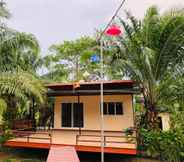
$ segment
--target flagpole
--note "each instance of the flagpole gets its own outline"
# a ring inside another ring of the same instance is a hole
[[[101,78],[100,87],[100,100],[101,116],[101,162],[104,162],[104,141],[105,143],[104,138],[104,117],[103,104],[104,100],[103,95],[103,82],[104,78],[103,69],[103,42],[101,38],[100,41],[100,56],[101,60],[100,58],[101,61],[100,66],[101,64],[101,69],[100,74]]]
[[[104,150],[105,144],[104,127],[104,116],[103,105],[104,107],[103,103],[104,103],[103,92],[104,86],[103,88],[104,76],[103,68],[104,70],[103,59],[103,39],[102,39],[104,34],[108,28],[112,23],[122,7],[126,0],[122,0],[122,1],[118,8],[117,9],[109,22],[99,36],[99,39],[98,39],[100,43],[100,61],[101,59],[100,64],[101,68],[100,69],[100,80],[101,78],[100,87],[100,103],[101,117],[101,121],[100,119],[101,123],[101,162],[104,162]],[[116,35],[119,34],[121,33],[116,33]]]

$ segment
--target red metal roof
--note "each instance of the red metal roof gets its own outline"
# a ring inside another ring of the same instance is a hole
[[[95,81],[91,82],[81,82],[65,83],[55,83],[47,84],[46,86],[49,88],[63,87],[67,86],[66,87],[70,86],[74,86],[75,84],[84,85],[100,85],[101,81]],[[121,85],[123,84],[128,85],[126,84],[131,85],[135,82],[131,80],[112,80],[110,81],[103,81],[103,84],[107,84],[111,85],[112,83],[112,85],[117,84],[115,85],[121,84]]]

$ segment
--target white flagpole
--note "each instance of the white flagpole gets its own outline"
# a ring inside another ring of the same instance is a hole
[[[103,69],[103,42],[101,37],[100,42],[100,49],[101,65],[101,70],[100,75],[101,75],[100,90],[100,100],[101,116],[101,162],[104,162],[104,141],[105,143],[104,138],[104,119],[103,104],[104,100],[103,95],[103,82],[104,78]]]
[[[103,88],[104,75],[103,68],[104,70],[103,65],[104,67],[103,62],[103,42],[102,38],[104,34],[107,29],[111,24],[115,18],[125,2],[125,0],[122,0],[121,4],[120,5],[117,10],[116,10],[114,15],[113,15],[111,19],[104,30],[102,32],[99,37],[100,45],[100,50],[101,64],[100,62],[101,66],[100,75],[101,80],[100,85],[100,100],[101,116],[101,162],[104,162],[104,148],[105,144],[104,137],[104,117],[103,104],[104,100],[103,96],[103,92],[104,86]]]

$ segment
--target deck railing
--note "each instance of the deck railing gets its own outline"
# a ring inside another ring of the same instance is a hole
[[[17,138],[25,138],[26,140],[26,142],[32,142],[29,140],[33,139],[44,140],[49,141],[50,144],[52,144],[52,134],[48,132],[41,132],[25,131],[19,131],[15,130],[11,132],[13,133],[13,135]],[[43,135],[47,137],[43,137],[40,135]]]
[[[18,120],[14,120],[12,123],[12,129],[17,130],[17,129],[20,130],[20,129],[25,130],[32,129],[33,127],[33,121],[31,120],[24,119],[20,119]]]
[[[113,144],[124,144],[122,143],[131,144],[136,144],[136,137],[134,136],[119,136],[105,135],[104,138],[104,146],[107,146],[108,143]],[[89,143],[95,143],[93,142],[100,143],[101,141],[101,136],[99,135],[76,135],[76,145],[79,145],[80,142]],[[87,139],[80,139],[83,137],[87,137]],[[124,141],[120,141],[116,139],[120,139]],[[92,139],[94,138],[99,138],[97,139]]]
[[[40,132],[42,131],[37,132],[31,131],[27,131],[13,130],[12,132],[14,136],[15,137],[17,138],[26,139],[25,142],[34,142],[34,138],[35,140],[38,139],[37,143],[42,142],[38,140],[46,140],[45,141],[46,143],[53,144],[52,138],[52,133],[50,132]],[[121,134],[123,135],[104,135],[103,139],[104,141],[104,146],[108,147],[109,144],[135,144],[136,146],[136,138],[135,134],[127,136],[128,135]],[[77,134],[76,137],[76,145],[81,145],[82,142],[82,144],[89,143],[96,143],[100,144],[101,142],[101,138],[100,134]]]

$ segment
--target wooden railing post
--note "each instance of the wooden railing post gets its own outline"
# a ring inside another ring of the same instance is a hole
[[[78,141],[79,135],[76,135],[76,145],[78,145]]]
[[[50,140],[50,144],[52,144],[52,135],[53,134],[49,133]]]
[[[106,146],[106,136],[104,136],[104,146]]]

